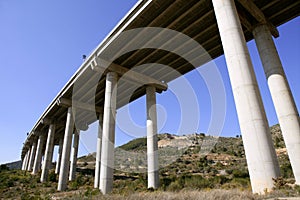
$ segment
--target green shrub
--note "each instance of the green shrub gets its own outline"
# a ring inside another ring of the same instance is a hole
[[[277,189],[281,189],[285,188],[285,187],[287,183],[287,182],[283,177],[279,177],[277,178],[272,178],[274,183],[274,188]]]
[[[173,191],[178,191],[182,189],[183,189],[183,185],[181,185],[180,181],[176,180],[176,181],[171,183],[167,188],[168,190]]]
[[[248,178],[233,178],[231,182],[232,183],[233,183],[241,187],[249,187],[250,185],[250,179]]]
[[[226,169],[225,172],[230,175],[231,173],[232,175],[233,170],[231,169]]]
[[[10,179],[8,179],[6,183],[6,186],[9,187],[13,187],[14,185],[14,181]]]
[[[209,179],[209,182],[213,184],[214,186],[219,185],[225,184],[225,183],[229,181],[229,179],[222,175],[223,176],[215,176]]]
[[[299,196],[300,194],[300,185],[296,185],[294,186],[295,192],[296,190]]]
[[[74,181],[72,182],[70,182],[69,187],[70,185],[70,190],[76,190],[80,187],[79,186],[78,182]]]
[[[54,170],[52,170],[49,172],[48,179],[50,182],[57,182],[57,175],[56,175]]]
[[[282,165],[281,166],[280,168],[281,174],[283,177],[284,178],[289,178],[293,177],[293,173],[292,168],[290,163],[286,163]]]
[[[161,188],[164,190],[166,190],[167,187],[173,182],[175,182],[173,181],[177,178],[175,177],[165,177],[160,179]]]
[[[147,139],[145,138],[138,138],[136,139],[135,139],[119,147],[120,148],[124,150],[145,150],[147,145]]]
[[[99,190],[94,190],[90,187],[88,187],[84,193],[84,196],[90,198],[91,198],[91,196],[98,194],[99,194]]]
[[[248,178],[249,177],[249,173],[246,171],[242,171],[238,169],[234,169],[232,172],[233,176],[236,178]]]
[[[223,168],[223,164],[221,162],[217,162],[215,166],[219,169],[219,168]]]
[[[6,166],[8,165],[2,164],[0,166],[0,172],[9,170],[10,169]]]
[[[84,176],[80,174],[76,176],[75,181],[79,186],[83,186],[86,182],[86,180]]]
[[[36,184],[32,182],[33,183],[30,183],[29,187],[32,188],[36,188]]]
[[[201,189],[210,188],[211,184],[209,180],[204,178],[200,175],[194,175],[196,176],[186,177],[185,180],[185,185],[183,186],[190,188],[197,189]]]
[[[21,200],[27,200],[31,199],[31,195],[30,197],[29,193],[25,192],[21,194]]]

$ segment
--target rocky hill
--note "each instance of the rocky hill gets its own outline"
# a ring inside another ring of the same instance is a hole
[[[112,195],[106,196],[99,194],[99,189],[93,189],[95,158],[95,153],[79,158],[76,177],[74,181],[69,182],[67,192],[56,192],[58,177],[51,169],[48,178],[48,182],[44,183],[40,183],[40,174],[33,176],[29,173],[19,170],[8,170],[6,165],[1,165],[0,174],[0,199],[123,199],[129,197],[125,199],[194,199],[197,197],[199,199],[262,199],[271,197],[294,196],[300,196],[300,187],[294,186],[294,181],[291,168],[286,151],[279,126],[276,125],[271,127],[272,136],[276,149],[280,165],[283,178],[275,179],[275,192],[262,198],[251,194],[251,190],[250,183],[242,140],[241,136],[231,137],[214,137],[203,134],[189,134],[181,136],[167,133],[158,135],[158,149],[160,167],[159,172],[161,187],[156,191],[147,189],[146,154],[146,138],[138,138],[127,143],[119,147],[115,148],[115,164],[113,188]]]
[[[221,177],[230,183],[232,181],[241,181],[240,185],[247,187],[250,185],[246,161],[242,139],[242,136],[230,137],[221,137],[217,138],[203,134],[192,134],[180,136],[168,133],[158,134],[158,149],[160,168],[160,175],[164,178],[170,179],[171,183],[181,177],[192,176],[197,176],[208,179],[216,177]],[[147,165],[146,148],[146,138],[137,138],[115,149],[115,174],[117,177],[122,176],[146,176]],[[292,178],[292,172],[281,133],[279,125],[275,125],[270,128],[272,136],[280,164],[283,177],[288,178]],[[95,153],[78,159],[79,168],[94,170]]]

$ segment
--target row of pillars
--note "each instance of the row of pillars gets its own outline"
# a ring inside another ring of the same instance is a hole
[[[106,194],[112,191],[113,181],[114,159],[115,129],[117,86],[118,75],[114,72],[109,72],[106,76],[105,100],[103,113],[99,113],[99,122],[96,157],[94,187],[100,189],[102,193]],[[73,114],[71,106],[68,110],[64,139],[60,139],[59,144],[58,156],[55,169],[55,173],[59,174],[58,187],[58,191],[64,191],[67,187],[69,174],[69,182],[75,179],[77,157],[79,138],[79,131],[74,131],[72,155],[70,163],[70,158],[72,135],[74,128],[74,112]],[[156,101],[156,88],[153,86],[146,86],[147,104],[147,145],[148,167],[148,188],[157,188],[159,184],[157,145],[157,124]],[[55,124],[51,124],[49,128],[43,164],[41,168],[42,153],[43,145],[46,139],[44,135],[40,135],[37,142],[33,142],[32,146],[24,156],[22,170],[32,170],[32,174],[36,174],[42,167],[41,179],[39,180],[44,183],[47,179],[49,170],[52,163],[54,143],[55,128]],[[32,168],[32,163],[34,163],[34,167]]]
[[[254,193],[261,193],[272,190],[273,186],[273,182],[272,178],[277,178],[280,174],[279,166],[276,154],[272,140],[261,96],[248,49],[246,43],[234,0],[212,0],[213,5],[223,47],[231,84],[241,131],[243,136],[243,140],[252,189]],[[252,31],[260,56],[263,65],[269,88],[288,153],[291,164],[296,181],[296,184],[300,184],[300,124],[299,115],[295,104],[278,54],[270,31],[267,24],[258,24]]]
[[[105,103],[104,104],[104,115],[99,115],[99,126],[97,142],[96,162],[95,167],[95,173],[94,188],[99,188],[104,195],[112,191],[113,181],[114,159],[115,128],[116,110],[116,98],[117,94],[116,92],[118,75],[114,72],[109,72],[106,77]],[[147,116],[147,148],[148,170],[148,188],[159,188],[158,160],[157,152],[158,148],[157,139],[157,128],[156,93],[156,88],[153,86],[146,86]]]
[[[226,60],[240,126],[243,137],[243,141],[253,193],[262,193],[273,189],[273,178],[280,176],[279,166],[269,127],[253,67],[240,22],[234,0],[212,0]],[[266,24],[260,24],[253,28],[253,35],[262,61],[272,98],[281,128],[295,178],[296,184],[300,184],[300,127],[299,116],[270,31]],[[114,162],[115,125],[116,111],[117,84],[118,74],[110,71],[106,76],[106,82],[104,111],[99,116],[99,126],[97,144],[94,187],[100,189],[104,195],[112,191]],[[148,170],[148,187],[158,188],[159,184],[157,144],[156,88],[148,85],[146,89],[147,111],[147,148]],[[75,131],[71,167],[69,162],[70,156],[72,133],[74,129],[74,122],[72,116],[72,109],[69,107],[63,144],[60,140],[60,145],[56,171],[59,175],[58,191],[66,190],[68,174],[71,181],[75,175],[79,133]],[[32,146],[24,156],[22,169],[30,170],[33,166],[33,175],[40,169],[42,144],[45,139],[43,135],[40,135],[37,143],[33,142]],[[41,181],[45,181],[52,158],[53,150],[53,141],[55,125],[50,125],[42,170]]]
[[[79,140],[79,135],[80,131],[75,129],[74,134],[73,133],[74,127],[72,112],[72,108],[68,108],[67,122],[67,126],[64,138],[59,138],[59,146],[57,160],[55,169],[55,173],[59,175],[59,179],[58,190],[65,190],[67,185],[67,177],[69,174],[69,180],[71,181],[75,179],[76,166]],[[32,145],[24,156],[22,166],[22,170],[31,171],[33,175],[38,173],[41,170],[40,182],[46,182],[48,177],[49,170],[51,169],[52,163],[54,146],[55,130],[56,127],[55,124],[49,124],[48,135],[40,134],[32,144]],[[72,136],[73,135],[73,141],[72,155],[70,158]],[[43,162],[41,161],[44,156]],[[45,151],[43,151],[45,145]]]

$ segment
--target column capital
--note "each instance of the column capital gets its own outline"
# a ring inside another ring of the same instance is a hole
[[[238,0],[238,1],[252,16],[258,23],[256,24],[266,24],[270,30],[272,34],[275,38],[279,37],[279,33],[276,27],[267,19],[262,11],[256,5],[253,1],[254,0]],[[252,32],[252,31],[256,25],[254,25],[253,27],[252,25],[252,30],[248,30]],[[243,21],[242,19],[241,21]],[[241,18],[241,15],[240,16]]]
[[[65,107],[71,107],[81,109],[87,111],[99,113],[103,112],[103,108],[101,107],[86,103],[78,101],[71,99],[69,99],[61,97],[56,100],[57,105]]]
[[[158,91],[163,92],[161,91],[166,91],[168,87],[166,83],[163,82],[152,77],[146,75],[127,68],[112,62],[109,62],[105,60],[98,57],[96,57],[91,61],[90,65],[92,70],[95,71],[105,74],[110,72],[114,72],[118,74],[121,77],[132,83],[140,85],[145,85],[150,84],[155,85]]]

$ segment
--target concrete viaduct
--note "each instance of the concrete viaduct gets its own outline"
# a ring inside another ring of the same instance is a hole
[[[54,145],[59,145],[56,168],[56,173],[59,174],[58,191],[66,190],[68,181],[74,179],[75,173],[80,130],[87,130],[89,125],[95,121],[99,121],[94,186],[106,194],[112,191],[113,176],[115,123],[115,117],[117,109],[146,94],[147,116],[147,146],[148,168],[148,187],[159,188],[157,144],[156,92],[161,92],[167,90],[167,83],[177,78],[175,74],[147,67],[140,72],[130,71],[133,67],[148,63],[160,63],[169,66],[182,74],[186,73],[194,69],[187,60],[171,52],[165,51],[162,43],[160,48],[140,48],[121,54],[122,49],[135,43],[144,42],[145,47],[150,43],[154,43],[162,34],[157,34],[147,41],[143,41],[143,34],[128,36],[125,41],[118,41],[118,36],[126,31],[144,27],[159,27],[173,30],[183,33],[198,42],[208,53],[210,57],[214,59],[224,53],[228,69],[238,117],[243,139],[253,193],[261,193],[272,190],[273,184],[272,178],[280,176],[279,166],[272,142],[267,119],[246,42],[254,39],[257,46],[277,115],[280,124],[297,185],[300,184],[300,132],[299,115],[292,95],[277,51],[273,39],[279,37],[278,26],[298,16],[300,12],[300,1],[288,0],[140,0],[136,4],[112,31],[87,58],[42,114],[30,132],[24,144],[21,155],[23,163],[22,170],[31,171],[33,175],[41,170],[41,182],[46,181],[49,169],[52,161]],[[198,67],[209,61],[205,56],[192,54],[193,58],[199,60]],[[188,44],[182,44],[175,48],[182,49]],[[194,49],[186,49],[186,54],[192,53]],[[168,38],[170,44],[177,38]],[[113,48],[117,44],[123,48]],[[135,88],[132,93],[128,92],[131,88]],[[124,75],[125,81],[119,81]],[[115,58],[110,55],[121,55]],[[103,60],[109,61],[107,65]]]

